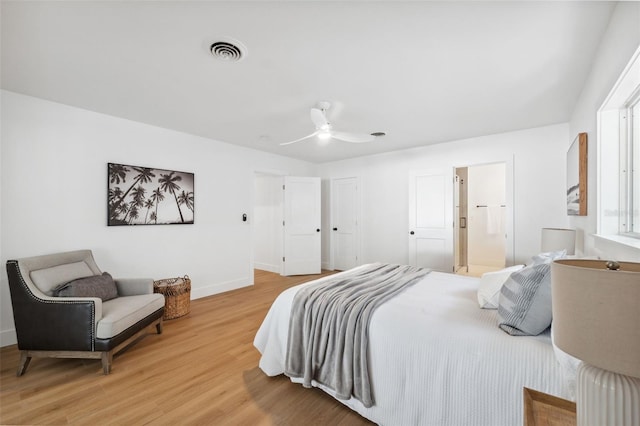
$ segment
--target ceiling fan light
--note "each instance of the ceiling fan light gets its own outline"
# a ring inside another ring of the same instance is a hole
[[[322,131],[318,134],[318,138],[322,140],[327,140],[331,138],[331,134],[330,132],[325,130],[326,131]]]

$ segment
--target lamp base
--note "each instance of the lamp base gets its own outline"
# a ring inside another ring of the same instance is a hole
[[[577,369],[577,426],[627,426],[640,425],[640,379],[611,372],[583,363]]]

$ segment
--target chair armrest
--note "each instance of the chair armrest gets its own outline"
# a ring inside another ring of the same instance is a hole
[[[47,298],[45,299],[56,301],[53,303],[78,304],[93,304],[94,314],[94,323],[97,324],[102,318],[102,300],[98,297],[51,297],[51,299]]]
[[[120,278],[114,280],[116,284],[119,297],[120,296],[127,296],[147,294],[153,294],[153,284],[154,280],[150,278]]]
[[[102,318],[102,300],[98,297],[62,297],[48,296],[44,295],[39,299],[46,304],[54,304],[65,305],[68,309],[72,309],[71,306],[75,306],[76,311],[80,309],[79,306],[91,307],[93,308],[94,324],[97,324]]]
[[[16,329],[19,350],[69,350],[86,351],[93,350],[93,344],[97,322],[102,318],[102,302],[100,298],[74,297],[47,297],[31,304],[26,312],[18,307],[20,319],[16,318]]]
[[[11,260],[6,263],[18,346],[20,350],[58,350],[89,351],[93,350],[96,324],[102,317],[102,301],[98,298],[76,297],[52,297],[44,294],[21,275],[18,261]]]

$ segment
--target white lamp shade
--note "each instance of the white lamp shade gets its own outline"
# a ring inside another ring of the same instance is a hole
[[[619,374],[640,378],[640,263],[619,262],[620,270],[608,270],[604,260],[579,260],[561,259],[553,262],[551,271],[554,341],[559,348],[590,365]]]
[[[575,255],[575,244],[576,232],[572,229],[550,228],[542,228],[541,241],[541,252],[547,252],[565,250],[567,255]]]

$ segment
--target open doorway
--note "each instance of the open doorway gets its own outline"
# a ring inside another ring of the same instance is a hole
[[[270,272],[281,273],[283,250],[283,236],[282,232],[283,210],[283,193],[282,189],[283,175],[277,173],[255,172],[254,181],[253,229],[253,268]]]
[[[455,269],[456,273],[467,275],[479,276],[486,272],[504,268],[506,263],[506,167],[505,163],[489,164],[455,168],[455,188],[454,192],[455,212],[454,239]]]
[[[347,177],[343,178],[331,179],[330,183],[331,187],[330,196],[330,216],[331,224],[330,245],[331,249],[330,256],[330,261],[331,269],[342,271],[356,267],[358,265],[359,249],[359,212],[358,177]]]
[[[282,275],[296,275],[319,274],[321,270],[321,209],[321,198],[320,177],[304,177],[286,176],[273,172],[256,172],[254,173],[253,238],[253,247],[252,262],[254,269],[278,273]]]

